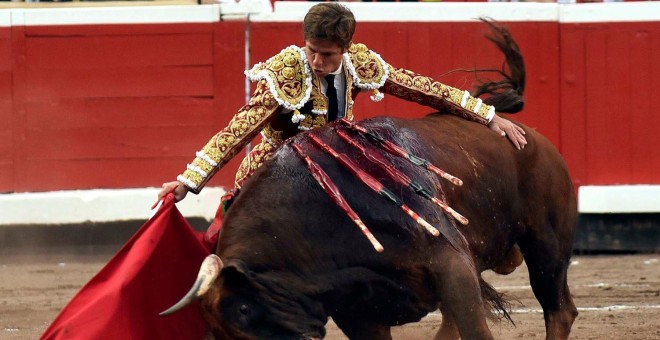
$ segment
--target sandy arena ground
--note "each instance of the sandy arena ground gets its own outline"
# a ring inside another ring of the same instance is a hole
[[[569,275],[569,284],[580,314],[573,327],[571,339],[660,339],[660,255],[656,254],[612,256],[574,256]],[[46,259],[0,258],[0,339],[37,339],[61,309],[72,297],[104,264],[107,258],[96,258],[76,259],[53,256]],[[512,315],[517,327],[505,323],[491,324],[491,329],[496,339],[543,339],[545,335],[542,313],[529,285],[527,272],[524,265],[509,276],[500,276],[490,272],[484,273],[484,278],[499,290],[514,298]],[[395,339],[432,339],[442,317],[438,314],[432,314],[418,323],[395,328],[393,332]],[[328,339],[345,339],[342,334],[331,322],[328,326]]]

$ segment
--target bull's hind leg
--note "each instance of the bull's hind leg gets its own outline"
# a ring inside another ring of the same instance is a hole
[[[445,253],[439,257],[443,259],[443,269],[436,279],[437,284],[436,289],[440,299],[443,321],[440,329],[436,335],[435,339],[457,339],[457,329],[462,339],[493,339],[486,321],[486,312],[483,307],[479,277],[473,266],[467,264],[468,259],[454,253],[449,254]]]
[[[570,293],[567,281],[567,273],[572,247],[572,236],[568,235],[559,235],[557,231],[547,225],[540,231],[535,230],[528,234],[521,246],[528,268],[531,286],[536,297],[543,309],[546,328],[546,339],[567,339],[574,321],[578,313]]]

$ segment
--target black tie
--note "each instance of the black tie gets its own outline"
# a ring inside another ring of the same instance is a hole
[[[327,86],[326,95],[329,101],[328,104],[328,122],[333,121],[337,119],[338,111],[338,103],[337,90],[335,87],[334,82],[335,74],[329,74],[324,77],[327,82]]]

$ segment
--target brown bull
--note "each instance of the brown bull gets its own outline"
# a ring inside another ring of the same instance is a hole
[[[285,147],[250,180],[227,213],[219,239],[218,254],[225,266],[202,300],[205,318],[217,338],[285,338],[322,337],[328,316],[352,339],[390,339],[390,326],[416,321],[439,307],[444,317],[438,338],[482,339],[491,337],[486,322],[485,302],[501,303],[494,291],[481,280],[480,273],[506,264],[516,252],[517,243],[528,266],[532,288],[544,311],[548,339],[566,338],[577,313],[568,289],[567,274],[576,220],[576,206],[573,188],[562,158],[549,141],[533,130],[525,127],[529,144],[521,152],[482,126],[456,117],[437,114],[414,120],[377,118],[363,123],[462,179],[465,185],[455,187],[399,159],[391,158],[392,162],[435,191],[435,196],[444,196],[452,207],[470,219],[468,227],[455,224],[434,205],[386,179],[384,183],[395,190],[409,206],[442,231],[444,238],[432,236],[396,207],[368,189],[324,153],[309,146],[306,135],[297,136],[294,141],[302,144],[342,190],[351,205],[384,247],[385,252],[377,253],[351,221],[323,191],[289,145]],[[333,148],[347,153],[382,179],[377,170],[342,142],[328,126],[320,134]],[[464,235],[469,244],[462,245],[457,233]],[[452,247],[448,240],[462,246]]]
[[[391,339],[390,327],[416,321],[438,309],[442,312],[442,323],[436,339],[491,339],[486,319],[493,307],[506,316],[506,304],[495,290],[481,279],[480,272],[491,269],[504,274],[510,272],[521,262],[517,257],[521,252],[528,266],[531,286],[544,311],[547,339],[566,339],[577,313],[567,283],[567,269],[571,253],[577,212],[573,186],[561,156],[548,140],[535,131],[524,126],[528,143],[524,150],[517,150],[507,141],[480,125],[454,116],[435,114],[418,119],[377,118],[361,122],[364,126],[462,179],[464,186],[454,186],[423,169],[391,155],[384,156],[399,169],[431,190],[434,196],[442,198],[471,222],[466,226],[458,224],[430,202],[390,179],[359,152],[337,137],[335,124],[314,132],[336,150],[346,154],[400,197],[407,205],[440,230],[441,236],[433,236],[397,207],[369,189],[328,155],[311,144],[308,134],[300,134],[289,141],[299,145],[324,169],[385,250],[378,253],[354,224],[317,183],[290,144],[284,146],[248,180],[224,218],[216,255],[209,257],[192,294],[186,297],[175,309],[203,293],[201,305],[210,330],[219,339],[299,339],[323,337],[329,316],[350,339]],[[353,137],[366,146],[371,142],[359,134]]]

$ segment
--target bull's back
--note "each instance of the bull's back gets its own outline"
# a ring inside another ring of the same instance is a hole
[[[438,165],[466,181],[463,189],[469,189],[467,185],[473,185],[475,189],[497,192],[504,199],[522,199],[529,200],[535,197],[553,194],[559,187],[563,194],[570,197],[574,195],[567,167],[561,155],[551,142],[537,131],[519,123],[525,129],[528,145],[520,151],[505,137],[501,137],[485,126],[455,116],[436,114],[413,120],[398,120],[397,123],[401,128],[414,130],[428,150],[428,156]]]
[[[565,162],[558,151],[549,140],[533,129],[521,124],[526,132],[527,146],[522,150],[517,150],[507,138],[501,137],[483,125],[453,116],[436,114],[413,120],[396,120],[395,125],[416,132],[421,144],[425,145],[426,155],[435,165],[464,181],[463,186],[457,187],[446,181],[441,181],[448,203],[470,220],[470,225],[461,229],[478,257],[488,254],[506,255],[499,248],[507,249],[526,233],[548,227],[548,220],[553,219],[550,227],[565,235],[573,235],[577,211],[574,191]]]

